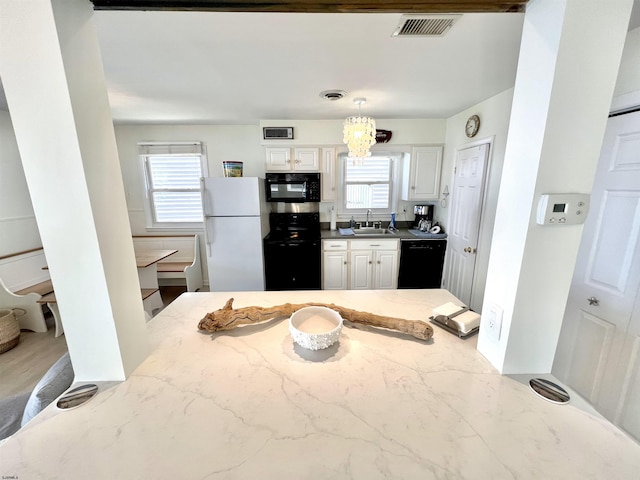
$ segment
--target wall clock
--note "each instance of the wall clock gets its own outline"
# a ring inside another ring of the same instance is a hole
[[[480,119],[478,115],[473,115],[468,118],[466,123],[465,130],[466,135],[470,138],[474,137],[477,133],[479,129],[480,125]]]

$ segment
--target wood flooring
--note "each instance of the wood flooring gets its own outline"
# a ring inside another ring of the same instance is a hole
[[[31,391],[40,379],[55,362],[67,351],[67,347],[65,335],[56,338],[52,317],[46,318],[49,329],[46,333],[36,333],[29,331],[22,330],[19,344],[11,350],[0,355],[0,399],[19,393]],[[182,293],[186,291],[186,287],[176,286],[161,287],[160,290],[165,307]]]

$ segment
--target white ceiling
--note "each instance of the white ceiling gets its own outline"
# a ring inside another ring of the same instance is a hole
[[[113,116],[115,123],[247,124],[262,119],[338,119],[358,112],[352,101],[355,97],[367,97],[362,113],[377,118],[447,118],[514,85],[523,14],[464,14],[445,36],[433,38],[399,38],[390,36],[400,21],[401,14],[323,14],[96,11],[95,17]],[[319,92],[330,89],[341,89],[348,93],[344,99],[333,102],[320,98]]]
[[[294,14],[162,12],[96,12],[96,20],[114,118],[117,122],[256,123],[261,119],[334,119],[358,112],[352,98],[367,97],[363,113],[378,118],[445,118],[512,86],[514,82],[523,14],[465,14],[443,38],[391,38],[401,16],[397,14]],[[320,98],[320,91],[339,88],[349,93],[344,99],[333,102]]]

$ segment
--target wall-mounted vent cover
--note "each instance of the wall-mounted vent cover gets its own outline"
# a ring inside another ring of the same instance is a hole
[[[266,140],[276,139],[280,140],[285,139],[293,139],[293,127],[263,127],[263,138]]]
[[[462,15],[403,15],[400,20],[399,25],[391,36],[401,36],[424,37],[443,36]]]

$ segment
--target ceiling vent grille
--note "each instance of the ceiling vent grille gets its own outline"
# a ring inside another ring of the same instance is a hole
[[[403,15],[400,20],[399,24],[392,36],[430,37],[439,36],[443,36],[462,15]]]

